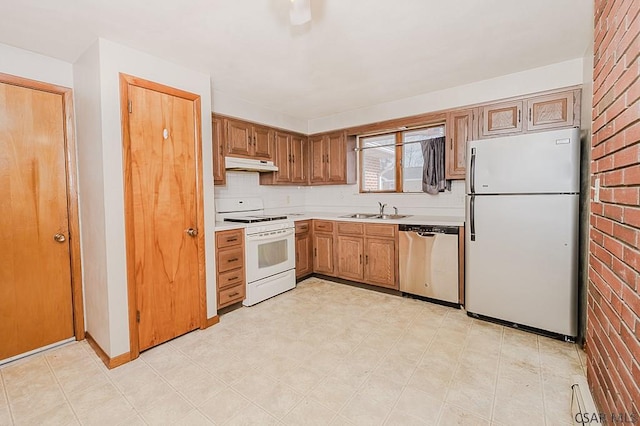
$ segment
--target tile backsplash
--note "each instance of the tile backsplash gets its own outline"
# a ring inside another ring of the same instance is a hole
[[[227,171],[227,184],[223,186],[215,186],[214,193],[215,199],[243,197],[262,197],[266,211],[271,213],[316,212],[378,212],[378,201],[387,204],[385,212],[392,213],[395,205],[401,214],[424,215],[464,216],[464,202],[465,190],[464,181],[452,181],[452,191],[433,195],[422,193],[393,194],[389,193],[381,194],[358,193],[358,185],[333,185],[308,187],[259,185],[259,176],[258,172],[239,172]]]

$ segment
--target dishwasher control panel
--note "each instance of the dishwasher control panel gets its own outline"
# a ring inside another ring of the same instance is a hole
[[[423,225],[399,224],[399,232],[411,232],[430,233],[449,234],[453,234],[457,235],[459,232],[459,228],[454,226]]]

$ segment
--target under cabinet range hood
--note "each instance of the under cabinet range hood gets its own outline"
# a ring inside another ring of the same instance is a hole
[[[246,171],[269,172],[278,171],[278,167],[271,161],[252,159],[247,158],[231,157],[225,157],[225,169],[229,170],[238,171]]]

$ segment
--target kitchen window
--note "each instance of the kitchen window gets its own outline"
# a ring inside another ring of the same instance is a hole
[[[445,136],[445,124],[438,124],[431,126],[368,136],[360,136],[358,147],[360,154],[360,192],[366,193],[373,192],[422,192],[424,161],[422,145],[424,141],[431,139]]]

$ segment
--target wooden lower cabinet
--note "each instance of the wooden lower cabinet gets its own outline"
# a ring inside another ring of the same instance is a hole
[[[366,250],[364,268],[364,281],[370,284],[393,288],[397,288],[396,281],[396,257],[397,255],[395,239],[372,238],[368,237],[364,239]]]
[[[311,236],[311,221],[305,220],[307,221],[299,221],[295,223],[296,235],[295,233],[296,248],[296,278],[298,279],[310,275],[313,271],[313,242]]]
[[[337,243],[338,262],[337,263],[337,275],[342,278],[358,281],[362,281],[364,277],[363,267],[364,255],[364,241],[362,237],[347,235],[338,235],[336,239]]]
[[[336,250],[337,258],[336,276],[342,278],[374,285],[397,289],[397,273],[398,263],[396,245],[397,247],[397,225],[385,224],[342,222],[337,222]]]
[[[216,265],[217,307],[222,308],[241,301],[245,299],[246,285],[244,251],[244,229],[235,229],[227,231],[219,231],[215,233],[216,245]]]
[[[317,273],[328,275],[334,275],[334,252],[333,247],[334,241],[333,234],[319,233],[314,233],[313,238],[313,246],[314,250],[313,261],[313,271]]]

